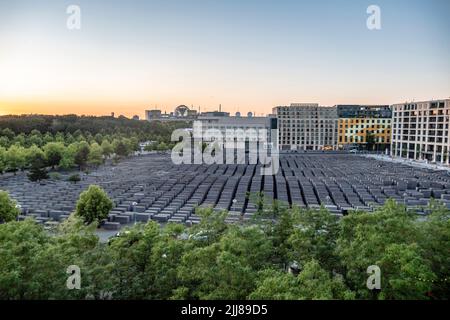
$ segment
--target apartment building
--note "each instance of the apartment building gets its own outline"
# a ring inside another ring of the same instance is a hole
[[[282,150],[327,150],[336,149],[337,143],[337,107],[322,107],[317,104],[305,103],[294,103],[289,106],[278,106],[273,109],[273,114],[277,117],[279,132],[279,148]]]
[[[375,150],[385,150],[390,147],[391,131],[391,123],[392,113],[391,108],[387,105],[337,105],[338,121],[338,148],[343,149],[356,147],[360,149]]]
[[[409,102],[393,105],[391,155],[408,159],[423,160],[449,165],[450,151],[450,140],[449,119],[450,99],[444,99],[442,100],[437,100],[417,102]]]

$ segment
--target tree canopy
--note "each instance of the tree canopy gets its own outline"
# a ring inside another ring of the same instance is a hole
[[[80,197],[77,212],[94,212],[88,215],[76,213],[50,234],[30,219],[21,222],[11,221],[0,225],[0,299],[84,299],[88,296],[101,300],[105,291],[116,299],[448,299],[450,291],[448,275],[450,229],[449,224],[449,210],[438,203],[433,203],[427,220],[419,220],[403,206],[390,201],[373,212],[352,212],[338,220],[325,209],[315,210],[279,208],[278,219],[270,223],[260,221],[229,224],[225,222],[227,212],[215,212],[210,209],[197,209],[202,219],[200,223],[191,227],[178,224],[168,224],[162,227],[155,222],[141,223],[125,228],[107,243],[101,243],[95,233],[97,222],[110,207],[105,194],[97,187],[92,187]],[[66,290],[67,266],[76,264],[82,271],[81,290]],[[371,290],[366,286],[368,266],[377,265],[381,272],[381,290]],[[294,261],[298,268],[295,273],[292,268]],[[0,200],[6,197],[0,193]],[[9,205],[10,211],[16,208]]]
[[[112,208],[113,204],[103,189],[95,185],[91,185],[87,190],[82,192],[76,205],[75,214],[80,217],[88,224],[92,223],[96,221],[99,222],[103,219],[107,218],[109,212]]]
[[[20,213],[19,210],[16,205],[15,201],[11,200],[8,193],[4,191],[0,190],[0,223],[14,221]]]

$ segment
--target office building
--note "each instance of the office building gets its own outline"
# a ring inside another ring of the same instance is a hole
[[[356,148],[360,149],[384,151],[390,147],[391,131],[391,122],[392,112],[389,106],[385,105],[337,105],[338,123],[338,145],[339,149],[343,149]]]
[[[340,118],[392,118],[392,111],[390,105],[336,105],[338,116]]]
[[[274,108],[273,112],[276,116],[278,122],[279,134],[279,148],[282,150],[329,150],[336,149],[337,143],[337,107],[322,107],[317,104],[301,103],[294,103],[289,106],[279,106]]]
[[[270,116],[266,117],[254,117],[252,113],[248,113],[246,117],[242,117],[239,112],[234,116],[230,116],[229,113],[223,112],[206,112],[197,117],[197,123],[201,123],[203,140],[209,140],[207,132],[211,130],[218,130],[225,139],[227,130],[241,130],[245,131],[249,129],[254,129],[247,132],[247,136],[237,137],[237,140],[260,141],[261,130],[266,130],[267,134],[266,137],[266,141],[269,145],[271,141],[271,129],[277,129],[277,123],[276,118]]]
[[[393,116],[392,121],[392,133],[391,156],[417,160],[425,160],[432,162],[449,165],[450,140],[449,119],[450,99],[445,99],[441,100],[437,100],[418,102],[409,102],[392,105]]]

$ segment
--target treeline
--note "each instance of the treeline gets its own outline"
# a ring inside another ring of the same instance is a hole
[[[80,197],[76,212],[51,235],[33,221],[17,222],[13,221],[0,225],[0,299],[251,299],[447,299],[450,295],[450,251],[450,211],[438,203],[432,203],[427,220],[420,220],[402,205],[390,201],[372,213],[354,212],[340,219],[323,209],[313,210],[290,209],[278,206],[266,211],[259,212],[251,223],[225,224],[226,212],[218,213],[208,209],[197,210],[202,219],[201,224],[188,228],[179,224],[169,224],[162,228],[156,223],[139,224],[123,230],[106,244],[100,243],[95,233],[96,223],[85,225],[96,217],[103,218],[111,204],[98,187],[93,187]],[[80,268],[81,276],[78,290],[69,290],[66,285],[68,279],[67,268],[74,265]],[[366,284],[370,275],[367,271],[369,266],[379,267],[381,280],[379,290],[370,290]]]
[[[12,144],[4,146],[0,144],[0,173],[7,172],[15,172],[26,169],[51,167],[61,169],[66,169],[77,168],[81,170],[85,169],[87,165],[96,166],[102,164],[104,160],[114,155],[116,159],[130,155],[132,152],[140,150],[139,140],[136,136],[126,137],[120,134],[108,135],[97,134],[94,136],[88,133],[74,135],[58,133],[54,135],[47,133],[43,136],[38,130],[34,130],[28,135],[21,134],[11,138]],[[0,141],[7,136],[9,129],[4,129],[1,133]]]
[[[182,122],[164,123],[131,120],[123,117],[116,118],[108,117],[90,117],[70,115],[64,116],[24,115],[26,116],[0,116],[0,174],[4,172],[16,172],[20,170],[32,169],[36,172],[31,176],[39,180],[47,176],[43,171],[46,166],[54,168],[68,169],[77,167],[81,170],[89,165],[96,166],[102,163],[106,159],[112,156],[117,160],[140,150],[140,142],[148,142],[144,150],[168,150],[174,146],[170,141],[172,130],[188,125]]]
[[[151,122],[145,121],[132,120],[122,116],[115,118],[105,116],[101,117],[87,116],[67,115],[8,115],[6,116],[0,116],[0,130],[8,128],[16,134],[30,134],[33,130],[37,130],[42,133],[47,133],[55,134],[59,132],[66,134],[68,133],[73,134],[78,131],[89,132],[94,135],[98,133],[105,134],[113,134],[117,133],[129,136],[134,134],[138,135],[140,140],[150,140],[170,142],[170,136],[174,129],[188,127],[190,126],[188,122],[183,122],[179,121],[173,122],[161,122],[155,121]]]

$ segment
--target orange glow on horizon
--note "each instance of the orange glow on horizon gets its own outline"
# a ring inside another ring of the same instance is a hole
[[[56,115],[76,114],[77,115],[108,116],[113,112],[116,116],[123,115],[130,118],[136,114],[143,120],[145,116],[145,110],[159,109],[163,112],[171,113],[178,105],[184,104],[192,109],[199,110],[199,106],[180,102],[153,103],[133,102],[127,103],[125,102],[109,101],[23,101],[19,102],[13,101],[0,101],[0,116],[9,115],[37,114]],[[234,107],[235,108],[228,108],[222,104],[222,110],[233,114],[238,111],[242,113],[252,112],[261,115],[270,114],[273,106],[266,107],[264,111],[259,108],[251,108],[247,109]],[[200,105],[200,112],[219,110],[219,106],[208,106]]]
[[[191,104],[187,102],[195,98],[176,98],[169,100],[148,102],[141,99],[128,99],[124,97],[107,99],[103,97],[91,98],[73,98],[69,96],[64,99],[53,99],[42,96],[30,97],[19,99],[0,99],[0,116],[9,115],[36,114],[58,115],[73,114],[79,115],[108,116],[113,112],[117,116],[123,115],[129,118],[137,114],[141,119],[145,119],[145,110],[159,109],[168,113],[172,112],[178,105],[185,104],[190,108],[199,111],[199,106],[201,112],[218,110],[221,103],[223,111],[229,112],[232,116],[238,111],[244,114],[251,112],[258,116],[271,114],[273,107],[295,103],[308,102],[317,103],[322,106],[331,106],[339,104],[349,104],[390,105],[407,101],[425,101],[432,98],[425,95],[420,97],[411,98],[411,96],[397,97],[393,94],[382,98],[356,96],[352,99],[341,96],[320,97],[318,93],[300,98],[296,97],[264,99],[267,97],[249,97],[230,99],[208,99],[202,103]],[[433,98],[443,99],[448,97],[444,94]],[[248,107],[237,107],[244,104]]]

